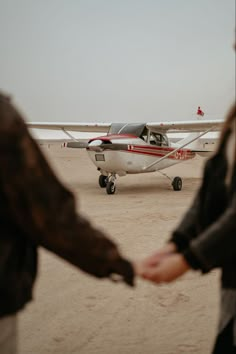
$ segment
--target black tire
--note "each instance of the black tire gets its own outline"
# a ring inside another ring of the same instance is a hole
[[[107,194],[114,194],[116,190],[116,187],[114,183],[112,182],[108,182],[106,186],[106,190]]]
[[[101,188],[105,188],[107,185],[107,176],[101,175],[99,177],[99,185]]]
[[[182,179],[179,177],[175,177],[173,181],[172,180],[172,184],[174,191],[180,191],[182,188]]]

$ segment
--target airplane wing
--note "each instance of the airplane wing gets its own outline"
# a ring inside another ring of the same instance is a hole
[[[27,122],[28,127],[31,128],[37,129],[54,130],[69,131],[86,132],[96,132],[100,133],[100,132],[104,133],[108,131],[111,125],[111,123],[76,123],[72,122],[72,123],[51,122]]]
[[[27,122],[28,127],[34,130],[54,131],[62,134],[61,136],[46,138],[36,134],[36,139],[41,141],[42,143],[46,141],[54,142],[62,140],[60,141],[88,141],[92,136],[90,135],[88,138],[88,134],[93,134],[107,133],[111,127],[113,123],[79,123],[73,122],[69,123],[61,122]],[[171,133],[178,133],[201,132],[208,131],[212,132],[221,130],[223,120],[197,120],[193,121],[187,120],[189,121],[156,122],[150,122],[145,124],[147,128],[154,132]],[[76,132],[81,133],[79,136],[75,136]],[[81,134],[85,134],[86,136],[81,137]],[[124,123],[123,122],[124,126],[129,125]],[[73,135],[69,133],[73,131]],[[85,146],[83,143],[81,146]],[[180,138],[178,136],[178,141]]]
[[[156,122],[152,122],[146,123],[146,127],[154,131],[166,133],[177,132],[199,132],[204,131],[211,128],[211,131],[219,131],[221,128],[223,120],[197,120],[193,121],[188,121]],[[74,122],[70,123],[54,122],[56,123],[48,122],[28,122],[27,124],[29,128],[41,129],[50,130],[73,131],[82,132],[93,132],[104,133],[108,132],[109,128],[111,127],[112,123],[76,123]]]
[[[158,122],[160,123],[153,122],[147,123],[146,126],[149,129],[153,131],[166,133],[181,132],[201,132],[205,131],[209,129],[211,131],[218,131],[220,130],[222,126],[223,120],[197,120],[193,121],[184,121],[162,122]]]
[[[72,141],[77,141],[77,147],[83,148],[87,147],[87,143],[91,138],[99,135],[102,133],[107,133],[112,123],[83,123],[47,122],[27,122],[28,128],[30,128],[32,134],[38,142],[40,144],[63,144]]]

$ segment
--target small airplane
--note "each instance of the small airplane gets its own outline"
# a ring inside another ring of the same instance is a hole
[[[158,171],[171,180],[171,183],[174,191],[180,191],[182,188],[182,179],[178,176],[171,178],[160,171],[178,163],[194,158],[197,154],[201,156],[208,156],[215,150],[216,139],[202,139],[208,132],[219,131],[222,125],[222,120],[206,120],[199,119],[192,121],[160,122],[138,123],[32,123],[27,123],[30,128],[53,130],[61,130],[69,137],[69,141],[64,145],[68,148],[86,148],[90,158],[100,173],[98,181],[100,187],[106,189],[107,194],[114,194],[116,191],[116,183],[117,175],[121,177],[127,174],[132,174],[154,172]],[[86,132],[107,133],[104,135],[98,136],[91,139],[84,143],[74,137],[71,133],[76,131],[81,132]],[[167,133],[188,133],[188,135],[174,143],[168,136]],[[198,106],[197,116],[202,118],[204,114]]]

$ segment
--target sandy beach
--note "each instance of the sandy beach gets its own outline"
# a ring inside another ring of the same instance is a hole
[[[207,275],[202,276],[197,272],[190,272],[173,284],[156,286],[138,278],[134,289],[119,283],[115,284],[108,280],[99,280],[84,273],[44,249],[40,249],[39,264],[39,272],[34,292],[34,299],[19,316],[19,354],[44,354],[48,353],[67,354],[73,353],[88,354],[210,354],[216,330],[218,314],[218,299],[219,274],[217,270]],[[98,172],[88,157],[86,151],[44,146],[43,151],[64,183],[73,191],[78,201],[78,210],[100,228],[104,230],[119,246],[122,252],[130,259],[138,259],[147,255],[165,243],[174,228],[189,205],[200,183],[204,159],[200,157],[165,170],[171,176],[183,176],[183,191],[174,192],[169,180],[157,173],[131,175],[117,179],[117,194],[108,196],[105,191],[98,186]]]

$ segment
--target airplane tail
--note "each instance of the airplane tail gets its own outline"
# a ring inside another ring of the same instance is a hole
[[[176,145],[183,146],[181,145],[188,144],[184,147],[191,150],[201,156],[204,157],[210,156],[215,149],[216,142],[215,140],[208,143],[208,139],[200,138],[201,133],[197,132],[193,132],[195,133],[190,133],[187,137],[179,141]]]
[[[186,147],[187,148],[194,151],[199,149],[201,144],[200,144],[199,140],[201,140],[196,138],[201,134],[198,132],[193,132],[195,133],[190,133],[188,136],[183,139],[182,139],[176,143],[177,146],[181,146],[187,144]],[[198,140],[192,141],[195,139],[197,139]],[[189,145],[188,143],[189,141]]]
[[[202,133],[198,132],[193,132],[183,139],[177,142],[176,146],[177,145],[181,146],[184,145],[189,149],[201,156],[206,157],[204,156],[209,156],[215,149],[215,141],[211,141],[210,143],[205,139],[201,139]],[[196,113],[198,121],[199,119],[203,119],[204,113],[200,106],[199,105]]]

